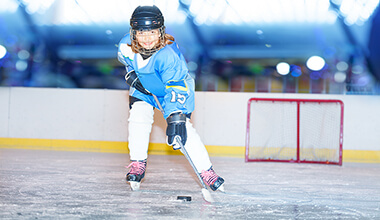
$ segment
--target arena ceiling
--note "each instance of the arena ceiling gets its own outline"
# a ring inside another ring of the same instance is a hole
[[[161,9],[164,15],[167,31],[175,37],[187,59],[196,61],[201,57],[213,60],[248,59],[270,59],[274,60],[289,59],[305,59],[313,55],[317,55],[332,59],[347,59],[349,55],[355,53],[365,57],[368,52],[368,44],[370,36],[372,15],[377,11],[379,0],[270,0],[266,1],[256,0],[249,1],[239,0],[170,0],[143,0],[139,1],[125,0],[111,0],[103,1],[81,0],[5,0],[4,5],[0,10],[0,30],[1,34],[0,43],[6,47],[15,46],[15,42],[22,42],[18,47],[31,44],[35,47],[42,45],[58,58],[65,59],[114,59],[117,44],[123,35],[129,31],[129,20],[135,6],[155,4]]]

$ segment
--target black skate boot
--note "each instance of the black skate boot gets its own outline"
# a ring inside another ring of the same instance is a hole
[[[145,174],[147,160],[143,160],[141,161],[133,161],[129,164],[127,168],[131,168],[130,169],[126,176],[126,179],[130,184],[132,190],[139,190],[141,180],[144,178]]]
[[[224,192],[224,188],[223,183],[224,183],[224,179],[216,174],[212,167],[209,170],[205,171],[203,170],[200,175],[205,183],[214,191],[219,190],[223,192]]]

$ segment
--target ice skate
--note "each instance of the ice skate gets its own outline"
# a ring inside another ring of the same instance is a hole
[[[126,167],[131,169],[129,171],[126,176],[127,183],[128,182],[129,182],[132,190],[133,191],[139,190],[141,181],[144,177],[145,176],[146,164],[146,160],[142,160],[144,161],[133,161]]]
[[[203,170],[200,175],[205,183],[214,191],[219,190],[223,192],[224,192],[224,188],[223,183],[224,185],[224,179],[216,174],[212,167],[209,170],[205,171]]]

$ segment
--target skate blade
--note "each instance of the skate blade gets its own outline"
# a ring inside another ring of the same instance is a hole
[[[140,188],[140,182],[133,181],[129,181],[130,185],[132,191],[138,191]]]
[[[222,184],[217,190],[221,191],[221,192],[225,193],[224,184]]]

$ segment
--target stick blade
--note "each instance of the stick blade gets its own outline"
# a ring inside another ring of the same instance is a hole
[[[206,188],[202,188],[202,193],[204,200],[210,203],[211,203],[215,202],[211,194]]]
[[[140,182],[133,181],[129,181],[130,185],[132,191],[138,191],[140,188]]]

